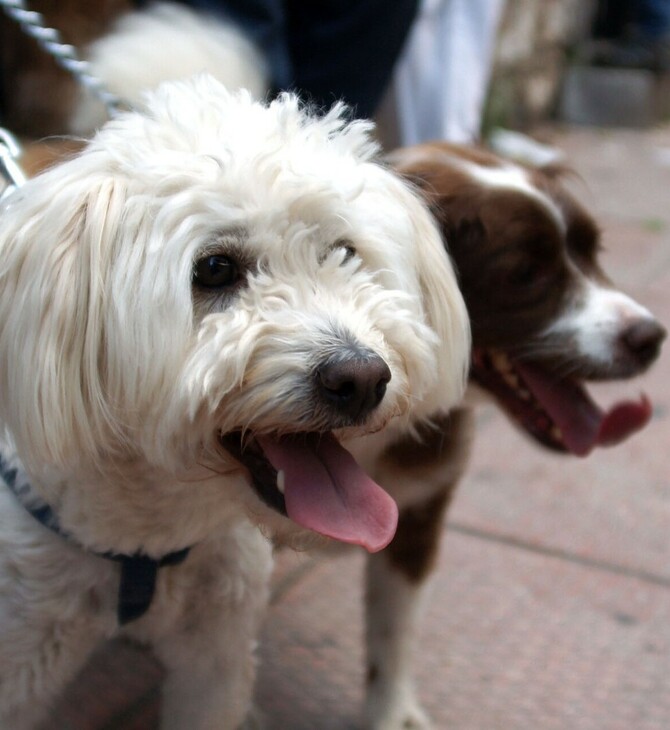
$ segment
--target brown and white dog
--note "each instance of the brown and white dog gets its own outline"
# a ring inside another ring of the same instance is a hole
[[[614,287],[598,264],[599,232],[594,220],[564,187],[558,169],[528,169],[482,150],[432,142],[390,153],[388,161],[422,190],[440,224],[448,251],[455,265],[471,320],[473,347],[470,381],[476,390],[485,390],[514,422],[540,444],[556,451],[585,456],[596,447],[616,444],[644,426],[651,416],[651,405],[644,396],[639,402],[624,401],[603,412],[588,395],[583,382],[629,378],[643,372],[658,356],[666,331],[648,310]],[[368,573],[368,724],[377,729],[430,726],[413,698],[409,666],[419,608],[439,544],[445,512],[469,459],[473,422],[471,405],[464,405],[449,416],[387,447],[368,468],[391,493],[402,508],[396,537],[386,550],[370,558]]]
[[[586,380],[612,380],[638,375],[655,360],[666,331],[645,308],[618,290],[598,266],[599,227],[561,182],[560,168],[527,169],[486,152],[441,143],[416,147],[393,154],[396,168],[421,187],[441,225],[451,257],[457,266],[473,329],[474,347],[471,377],[479,385],[492,393],[508,414],[544,446],[585,457],[595,446],[615,444],[648,422],[652,409],[647,401],[619,404],[604,414],[590,400],[580,383]]]

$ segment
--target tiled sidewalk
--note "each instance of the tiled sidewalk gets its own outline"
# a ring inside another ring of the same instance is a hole
[[[452,509],[416,663],[421,697],[439,730],[668,730],[670,721],[670,345],[652,372],[641,381],[596,388],[599,400],[606,403],[647,390],[655,405],[655,418],[646,431],[616,449],[598,452],[584,461],[555,457],[535,449],[492,408],[481,412],[473,464]],[[359,727],[362,687],[361,555],[355,554],[314,563],[291,555],[282,558],[284,581],[273,605],[262,640],[258,700],[267,717],[268,730],[354,730]],[[564,151],[585,182],[574,181],[580,195],[598,215],[604,231],[605,268],[625,289],[670,324],[670,128],[646,132],[584,130],[550,130],[552,141]],[[47,730],[154,730],[161,670],[143,651],[116,643],[96,657],[52,716]]]

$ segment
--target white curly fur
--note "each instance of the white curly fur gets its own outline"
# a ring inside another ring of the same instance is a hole
[[[265,96],[269,85],[267,68],[262,52],[227,19],[170,2],[153,2],[145,8],[123,14],[108,32],[90,44],[85,53],[92,76],[103,81],[107,89],[120,97],[123,103],[142,104],[144,91],[155,89],[162,81],[185,79],[204,71],[215,76],[231,91],[247,88],[258,100]],[[81,87],[69,121],[69,131],[78,135],[90,135],[106,121],[107,113],[102,103],[86,89]]]
[[[160,571],[156,597],[148,613],[124,631],[153,644],[169,670],[162,727],[195,730],[237,728],[248,710],[253,676],[252,648],[266,596],[272,554],[260,531],[291,538],[300,529],[262,503],[251,488],[246,470],[218,445],[218,434],[242,429],[256,434],[328,430],[327,416],[310,406],[309,383],[318,360],[353,339],[381,355],[393,373],[385,398],[362,426],[336,432],[352,444],[367,432],[379,432],[375,442],[461,399],[470,344],[465,310],[438,233],[420,200],[389,171],[374,163],[367,122],[344,123],[340,106],[321,119],[309,115],[290,94],[264,106],[244,92],[231,94],[209,76],[165,84],[148,98],[145,112],[127,113],[104,127],[82,154],[29,182],[0,209],[0,414],[4,435],[3,454],[32,487],[26,499],[46,499],[77,546],[39,526],[10,493],[0,489],[0,728],[31,729],[53,696],[99,642],[119,631],[114,618],[119,566],[81,549],[158,555],[195,545],[185,563]],[[193,289],[191,280],[195,260],[212,253],[234,255],[244,266],[244,284],[230,295]]]

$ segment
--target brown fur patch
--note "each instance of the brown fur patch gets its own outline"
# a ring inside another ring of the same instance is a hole
[[[449,477],[441,490],[427,502],[401,510],[396,536],[386,550],[390,562],[410,580],[417,583],[422,580],[432,571],[443,528],[443,518],[457,484],[468,461],[473,428],[472,412],[465,408],[456,410],[441,419],[436,428],[422,427],[418,438],[407,435],[389,447],[382,458],[396,464],[398,469],[407,471],[443,468],[449,464]]]
[[[417,429],[417,435],[406,434],[388,446],[381,458],[399,469],[411,471],[420,468],[433,468],[447,462],[454,463],[462,458],[461,453],[467,452],[472,430],[472,415],[468,409],[456,409],[447,414],[443,415],[428,424],[421,424]]]
[[[414,160],[420,157],[424,157],[426,161],[434,158],[441,153],[474,163],[484,167],[499,167],[502,161],[494,154],[482,147],[457,145],[447,142],[439,141],[420,144],[405,150],[400,149],[390,154],[393,159],[397,154],[399,161],[399,166],[403,167],[403,158],[405,151],[409,152],[410,159]]]
[[[52,140],[26,145],[19,161],[22,168],[28,177],[32,177],[72,156],[83,148],[84,143],[73,140],[64,139],[62,140]]]
[[[572,292],[573,280],[567,263],[570,259],[592,276],[596,272],[597,228],[588,214],[561,184],[561,173],[538,170],[528,171],[533,184],[551,198],[562,213],[565,224],[565,232],[541,202],[512,188],[483,185],[458,166],[458,159],[489,167],[502,164],[500,158],[481,150],[437,143],[402,150],[390,156],[399,171],[420,187],[442,229],[447,248],[458,272],[459,282],[470,316],[474,346],[481,348],[495,347],[514,355],[516,348],[523,348],[555,318]]]

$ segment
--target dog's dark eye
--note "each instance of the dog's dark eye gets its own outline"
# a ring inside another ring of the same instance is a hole
[[[543,278],[544,271],[541,266],[533,262],[523,262],[508,274],[508,282],[515,287],[527,287],[533,285]]]
[[[347,244],[343,246],[345,252],[345,256],[343,260],[343,263],[347,262],[357,255],[356,248],[351,244]]]
[[[355,256],[357,255],[357,251],[352,242],[346,239],[340,239],[333,245],[333,249],[344,249],[345,253],[342,263],[343,264],[351,260]]]
[[[228,256],[220,255],[211,255],[197,261],[194,268],[192,280],[194,284],[204,288],[215,289],[220,289],[233,286],[240,278],[239,268],[236,262]]]

